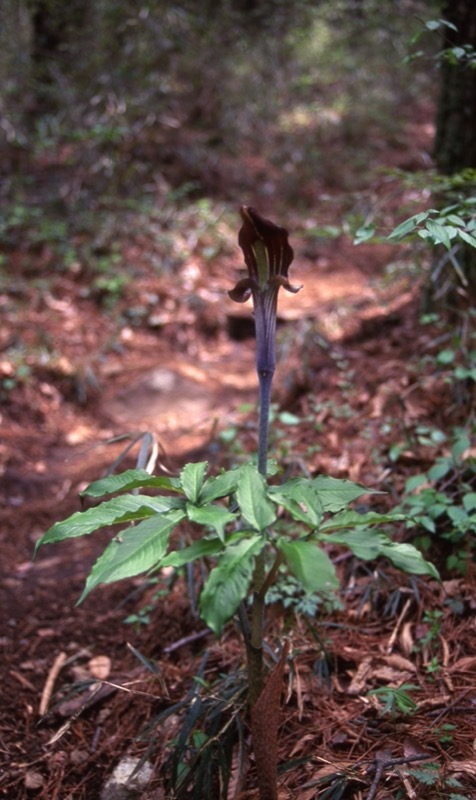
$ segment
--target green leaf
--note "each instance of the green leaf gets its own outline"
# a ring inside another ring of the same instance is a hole
[[[425,27],[429,30],[433,31],[438,30],[441,26],[443,21],[441,20],[430,20],[426,22],[425,23]]]
[[[438,481],[443,477],[448,474],[452,466],[450,458],[439,458],[435,463],[430,469],[428,473],[428,478],[432,481]]]
[[[131,469],[117,475],[112,475],[94,482],[89,485],[80,495],[98,498],[105,495],[123,491],[130,491],[136,488],[143,487],[149,487],[162,489],[176,492],[180,490],[180,485],[178,480],[173,478],[162,476],[152,476],[147,471],[140,469]]]
[[[431,209],[424,212],[420,212],[399,224],[386,238],[391,239],[400,240],[414,231],[420,223],[427,219],[430,214],[435,212]]]
[[[356,530],[335,534],[319,534],[319,539],[333,544],[348,547],[355,556],[365,561],[374,560],[379,556],[380,550],[380,534],[368,529],[363,530]]]
[[[447,514],[456,527],[463,529],[467,528],[468,520],[468,514],[464,509],[457,506],[450,506],[447,510]]]
[[[366,526],[364,527],[396,522],[405,521],[407,517],[403,514],[393,513],[382,514],[375,512],[370,512],[362,514],[352,510],[348,510],[342,512],[323,522],[318,532],[324,531],[352,529]]]
[[[200,492],[199,499],[199,503],[203,504],[225,497],[230,496],[236,492],[241,472],[241,467],[224,472],[216,477],[211,477],[206,480]]]
[[[284,557],[287,565],[292,573],[300,582],[306,593],[329,592],[338,588],[339,583],[336,575],[334,566],[325,552],[315,541],[296,540],[292,541],[281,539],[277,544]]]
[[[310,228],[306,228],[305,233],[306,237],[321,238],[326,238],[331,239],[338,238],[342,233],[342,228],[334,225],[323,225],[321,226],[315,226]]]
[[[82,602],[92,589],[101,583],[106,584],[139,574],[150,569],[156,565],[165,554],[171,532],[185,516],[185,512],[181,510],[173,510],[161,515],[157,515],[129,528],[113,539],[94,565],[87,579],[84,590],[78,603]]]
[[[355,233],[353,244],[358,245],[366,242],[370,240],[374,237],[376,230],[376,226],[371,224],[367,224],[360,227]]]
[[[180,482],[187,499],[193,503],[197,503],[204,480],[205,475],[208,467],[208,462],[203,462],[189,463],[183,468],[180,474]]]
[[[188,502],[186,507],[187,515],[191,521],[204,526],[212,528],[217,532],[221,540],[224,541],[224,529],[226,525],[236,520],[237,515],[230,512],[225,508],[221,506],[215,505],[197,506]]]
[[[457,367],[454,371],[454,375],[456,379],[461,380],[471,379],[476,382],[476,368],[471,368]]]
[[[463,505],[465,509],[468,513],[476,509],[476,492],[469,492],[463,496]]]
[[[441,351],[437,354],[436,361],[439,365],[447,365],[452,364],[455,358],[455,354],[454,350],[448,348]]]
[[[382,492],[371,490],[347,480],[341,480],[326,476],[320,476],[311,481],[316,490],[324,511],[336,512],[341,510],[347,506],[352,501],[365,494],[378,494]]]
[[[427,474],[421,473],[416,475],[412,476],[406,481],[405,488],[405,492],[408,493],[412,492],[416,489],[427,483],[428,479]]]
[[[424,514],[422,514],[415,518],[415,521],[423,528],[431,533],[436,533],[436,526],[434,518]]]
[[[280,422],[284,425],[294,426],[302,423],[302,418],[296,415],[286,411],[280,413],[278,418]]]
[[[286,482],[280,486],[273,486],[268,488],[268,495],[271,500],[284,508],[291,514],[293,518],[306,524],[313,528],[317,527],[322,520],[323,512],[323,507],[319,495],[313,482],[302,478],[297,478]]]
[[[459,237],[464,241],[471,246],[476,248],[476,238],[470,234],[463,230],[461,230],[457,233],[459,233]]]
[[[200,597],[200,605],[201,615],[207,624],[219,637],[224,625],[235,613],[240,603],[247,596],[253,572],[255,556],[260,552],[265,544],[264,538],[257,533],[246,539],[243,539],[227,548],[216,566],[211,572],[205,584]]]
[[[114,498],[104,502],[100,505],[82,512],[76,512],[65,520],[55,523],[36,544],[35,553],[40,546],[57,542],[89,534],[101,528],[112,525],[145,518],[158,513],[166,512],[183,504],[180,499],[169,497],[152,497],[140,495],[126,495],[126,496]]]
[[[202,539],[195,542],[191,545],[182,549],[174,551],[165,556],[157,565],[159,568],[166,567],[170,567],[179,568],[199,558],[216,555],[223,550],[223,544],[220,538],[214,537],[209,539]]]
[[[451,224],[464,228],[466,224],[465,220],[460,216],[455,214],[448,214],[447,219]]]
[[[442,244],[449,250],[451,247],[451,234],[449,230],[450,226],[445,226],[433,220],[426,220],[425,227],[435,244]],[[456,231],[453,227],[451,231]]]
[[[471,442],[469,437],[465,431],[460,431],[452,448],[451,453],[452,457],[456,463],[460,462],[466,450],[470,448]]]
[[[263,476],[260,474],[255,466],[251,464],[247,464],[242,468],[236,494],[236,498],[242,514],[248,524],[255,530],[262,531],[274,522],[276,518],[275,508],[267,496],[267,486]]]
[[[381,543],[380,555],[384,556],[390,560],[396,567],[407,573],[414,574],[426,574],[431,576],[437,580],[440,580],[440,576],[434,565],[424,559],[422,555],[413,545],[405,543],[397,543],[390,540]]]
[[[393,542],[384,534],[370,530],[359,530],[351,532],[329,535],[319,535],[319,539],[348,547],[357,557],[366,560],[374,560],[379,557],[386,557],[398,568],[407,573],[416,574],[427,574],[439,580],[439,575],[435,567],[424,559],[422,555],[413,545]]]

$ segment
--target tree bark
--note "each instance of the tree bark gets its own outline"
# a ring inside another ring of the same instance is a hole
[[[24,115],[30,101],[31,55],[32,31],[30,18],[25,0],[1,0],[0,5],[0,144],[6,142],[12,144],[23,143],[24,133]]]
[[[469,57],[464,56],[464,50],[469,47],[469,53],[476,51],[476,0],[445,0],[443,4],[443,18],[456,29],[444,27],[444,50],[448,52],[443,58],[441,66],[441,89],[436,120],[435,159],[439,172],[451,176],[469,169],[476,169],[476,68],[469,63]],[[458,296],[461,295],[472,303],[476,296],[476,248],[461,243],[455,256],[465,283],[455,277],[455,283],[460,284],[451,301],[459,305]],[[452,48],[459,48],[452,59],[448,57]],[[462,189],[456,192],[461,199]]]
[[[453,174],[469,167],[476,168],[476,69],[470,67],[464,58],[452,62],[445,58],[442,65],[442,83],[437,116],[437,126],[435,146],[435,158],[439,171],[445,174]],[[476,3],[472,0],[446,0],[443,7],[443,15],[445,20],[455,26],[456,30],[444,28],[445,49],[457,47],[462,49],[467,44],[476,50]]]

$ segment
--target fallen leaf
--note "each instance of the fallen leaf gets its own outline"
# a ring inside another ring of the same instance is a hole
[[[347,691],[348,694],[357,696],[365,690],[367,679],[372,671],[371,663],[372,661],[371,657],[366,657],[361,663],[352,679]]]
[[[25,775],[24,782],[26,789],[32,790],[36,790],[41,788],[44,784],[44,777],[40,773],[33,771],[28,770]]]
[[[450,771],[458,773],[466,773],[476,778],[476,760],[469,760],[459,761],[455,760],[448,763],[448,767]]]
[[[105,680],[109,677],[111,670],[111,660],[108,656],[102,655],[98,655],[89,660],[88,665],[89,671],[91,675],[99,680]]]
[[[463,657],[449,667],[449,672],[463,672],[476,671],[476,656],[467,656]]]

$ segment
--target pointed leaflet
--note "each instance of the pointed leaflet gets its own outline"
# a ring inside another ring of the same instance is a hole
[[[391,240],[398,240],[414,232],[415,228],[422,222],[427,219],[430,214],[437,213],[434,209],[430,209],[419,213],[407,219],[401,223],[386,237]]]
[[[154,497],[139,495],[129,495],[122,497],[117,497],[104,502],[98,506],[82,512],[76,512],[65,520],[55,523],[36,544],[35,553],[40,546],[57,542],[67,539],[89,534],[103,527],[107,526],[145,518],[183,505],[183,501],[170,497]]]
[[[295,520],[302,521],[310,527],[314,528],[318,526],[323,516],[323,507],[318,493],[312,481],[298,478],[286,482],[280,486],[273,486],[268,488],[268,496],[274,502],[282,506],[290,513]]]
[[[219,636],[222,631],[224,625],[235,613],[240,602],[247,596],[253,572],[255,556],[260,552],[265,543],[263,537],[257,534],[253,534],[249,538],[243,539],[227,548],[217,565],[211,572],[202,591],[200,598],[200,609],[202,617],[210,628]]]
[[[443,225],[432,220],[427,220],[425,224],[425,228],[434,244],[443,244],[449,251],[451,248],[451,238],[453,238],[452,232],[456,233],[456,230],[451,226]],[[425,231],[420,231],[420,235],[425,233]]]
[[[260,474],[255,466],[251,464],[247,464],[242,469],[236,494],[237,501],[243,516],[248,524],[256,530],[262,531],[276,520],[276,513],[274,505],[267,497],[266,484],[264,477]]]
[[[193,503],[197,503],[204,480],[205,475],[208,467],[208,462],[188,463],[182,470],[180,474],[180,480],[182,488],[186,495],[187,499]]]
[[[375,531],[367,529],[354,530],[341,533],[325,534],[318,534],[318,540],[337,545],[342,545],[348,547],[354,555],[363,560],[374,560],[380,555],[380,534]]]
[[[393,542],[386,534],[368,529],[359,529],[345,532],[330,534],[318,534],[320,540],[348,547],[357,557],[366,560],[374,560],[380,557],[386,557],[398,568],[408,573],[415,574],[427,574],[439,580],[439,575],[434,566],[423,558],[422,554],[411,544]]]
[[[341,512],[330,518],[321,524],[319,531],[326,531],[352,529],[358,529],[363,527],[372,526],[388,523],[402,522],[407,519],[405,515],[396,513],[380,514],[376,512],[369,512],[364,514],[360,514],[355,511],[350,510]]]
[[[148,570],[155,566],[165,554],[171,532],[178,523],[185,518],[185,512],[181,510],[175,510],[152,517],[120,533],[120,537],[113,539],[94,565],[87,579],[85,588],[78,602],[82,602],[92,589],[101,583],[105,584],[136,575]]]
[[[159,568],[171,566],[177,569],[199,558],[206,556],[216,555],[223,550],[223,542],[217,537],[207,539],[202,539],[195,542],[191,545],[180,550],[174,550],[164,557],[158,564]]]
[[[337,579],[334,566],[327,555],[315,541],[293,540],[279,540],[278,545],[292,574],[299,580],[305,591],[309,593],[333,591],[338,588],[339,583]]]
[[[312,484],[317,491],[319,498],[325,511],[336,512],[342,510],[352,501],[365,494],[379,494],[380,492],[373,491],[347,480],[341,480],[326,476],[320,476],[312,480]]]
[[[476,238],[470,234],[463,230],[459,230],[459,237],[468,244],[473,247],[476,248]]]
[[[224,541],[224,529],[227,524],[235,521],[237,515],[230,512],[222,506],[214,505],[197,506],[189,502],[186,507],[187,515],[191,521],[203,526],[213,528],[218,534],[220,538]]]
[[[434,565],[424,559],[421,553],[412,544],[394,542],[387,540],[382,543],[381,550],[381,555],[387,558],[398,568],[405,572],[413,574],[426,574],[430,575],[437,580],[440,580],[440,576]]]
[[[241,474],[241,468],[239,467],[234,469],[224,472],[215,477],[208,478],[203,485],[199,497],[199,504],[204,504],[220,498],[226,497],[235,493],[237,488],[239,479]]]
[[[164,476],[152,476],[147,471],[140,469],[131,469],[117,475],[111,475],[107,477],[96,481],[90,484],[80,495],[98,498],[108,494],[124,491],[130,491],[137,488],[151,487],[175,492],[180,491],[180,484],[178,479]]]

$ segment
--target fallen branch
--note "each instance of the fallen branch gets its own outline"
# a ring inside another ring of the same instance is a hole
[[[366,800],[374,800],[380,782],[384,772],[388,767],[416,762],[431,759],[433,756],[429,754],[422,754],[413,756],[394,758],[381,758],[377,755],[374,762],[373,767],[375,770],[375,775],[368,794]]]

